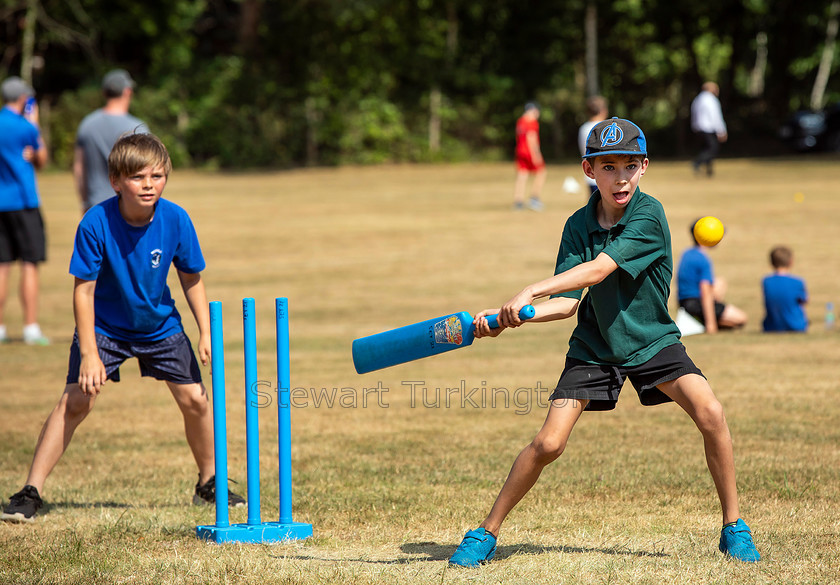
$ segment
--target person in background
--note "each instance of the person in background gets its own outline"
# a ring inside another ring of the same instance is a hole
[[[707,333],[715,333],[720,329],[731,329],[743,327],[747,321],[747,314],[735,305],[724,303],[727,282],[714,276],[712,262],[703,246],[698,243],[693,230],[696,220],[688,226],[694,245],[683,253],[678,266],[677,275],[677,293],[679,305],[690,315],[703,324]]]
[[[590,132],[595,125],[600,122],[607,119],[608,115],[608,104],[605,97],[598,95],[588,97],[586,103],[586,107],[588,118],[579,128],[578,135],[578,144],[581,156],[585,156],[587,139]],[[590,195],[597,190],[597,185],[595,181],[589,177],[585,175],[585,180],[590,189]]]
[[[804,311],[804,305],[809,301],[804,280],[790,273],[793,262],[793,253],[791,249],[785,246],[777,246],[770,252],[770,262],[774,270],[773,274],[766,276],[762,282],[763,295],[766,315],[763,321],[763,331],[768,332],[806,332],[808,327],[808,320]]]
[[[541,194],[546,178],[546,172],[545,163],[540,148],[538,120],[540,116],[540,106],[534,102],[530,102],[525,105],[524,112],[517,122],[516,127],[516,148],[515,153],[517,168],[517,174],[514,192],[514,210],[524,209],[526,188],[529,176],[534,175],[528,207],[532,210],[540,212],[543,208]]]
[[[13,76],[3,81],[0,91],[5,105],[0,112],[0,343],[9,341],[4,315],[12,263],[19,261],[21,266],[19,294],[23,312],[23,341],[30,345],[46,345],[50,342],[42,333],[38,320],[39,282],[38,264],[46,261],[46,238],[36,181],[36,171],[47,163],[48,152],[39,129],[39,111],[33,88],[19,77]]]
[[[125,133],[136,132],[140,133],[149,132],[146,124],[141,120],[129,114],[135,84],[129,73],[122,69],[116,69],[107,73],[102,80],[102,90],[105,100],[105,105],[86,116],[78,126],[74,156],[73,171],[76,188],[81,201],[83,213],[95,205],[115,195],[108,177],[108,156],[117,140]]]
[[[700,173],[701,166],[705,165],[707,177],[713,176],[713,162],[719,153],[720,143],[726,142],[728,135],[719,98],[719,87],[716,83],[710,81],[703,83],[701,92],[696,96],[691,105],[691,129],[701,139],[702,147],[693,162],[693,167],[696,174]]]

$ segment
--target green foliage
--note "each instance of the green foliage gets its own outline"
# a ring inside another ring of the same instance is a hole
[[[549,161],[576,155],[575,129],[585,118],[585,14],[591,2],[570,0],[562,5],[506,0],[353,0],[302,0],[285,4],[266,0],[109,0],[42,0],[36,48],[46,65],[34,76],[40,99],[50,100],[53,161],[65,168],[71,159],[74,125],[101,101],[93,90],[104,72],[117,65],[129,69],[139,83],[133,110],[169,144],[177,163],[229,168],[380,162],[510,158],[513,127],[523,103],[540,95],[548,98],[541,138]],[[729,149],[741,139],[778,124],[792,108],[807,104],[824,42],[828,6],[824,0],[772,3],[765,0],[711,0],[702,4],[655,0],[624,0],[597,4],[598,88],[609,99],[611,113],[634,117],[652,136],[670,134],[674,155],[686,150],[686,131],[687,106],[706,78],[720,82],[727,118],[733,121]],[[764,74],[764,95],[747,95],[748,79],[756,61],[756,36],[768,35],[768,62]],[[437,87],[442,95],[440,152],[429,152],[429,92]],[[0,43],[7,47],[1,66],[12,73],[19,64],[20,29],[10,26],[0,29]],[[825,92],[828,102],[840,100],[840,82],[833,75]],[[21,16],[24,4],[4,3],[9,23]]]

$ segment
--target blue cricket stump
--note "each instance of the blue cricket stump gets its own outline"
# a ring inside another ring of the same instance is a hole
[[[276,298],[276,331],[279,468],[279,522],[262,522],[260,514],[259,426],[256,393],[258,383],[256,352],[256,327],[254,298],[245,298],[243,304],[246,422],[247,488],[247,524],[229,524],[228,496],[227,436],[226,423],[223,325],[221,302],[210,302],[214,442],[216,475],[215,525],[196,526],[196,534],[198,538],[218,543],[234,542],[251,543],[275,543],[307,538],[313,534],[312,524],[293,522],[292,509],[289,335],[288,320],[288,302],[286,298]]]

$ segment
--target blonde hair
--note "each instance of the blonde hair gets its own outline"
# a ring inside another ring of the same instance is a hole
[[[129,176],[147,167],[162,167],[166,176],[170,174],[172,167],[168,152],[161,140],[151,133],[129,133],[121,136],[112,149],[108,161],[109,178],[113,180]]]

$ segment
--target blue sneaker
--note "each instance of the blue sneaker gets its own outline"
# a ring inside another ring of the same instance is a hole
[[[467,567],[476,567],[491,560],[496,552],[496,538],[489,532],[482,528],[477,528],[476,530],[468,531],[458,548],[449,560],[449,564]]]
[[[719,546],[719,550],[727,555],[744,562],[756,562],[760,560],[760,556],[754,544],[749,526],[742,519],[738,519],[734,525],[725,526],[722,530]]]

